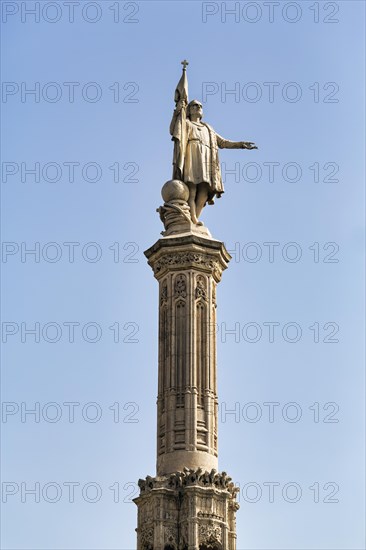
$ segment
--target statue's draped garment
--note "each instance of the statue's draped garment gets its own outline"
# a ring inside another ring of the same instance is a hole
[[[219,198],[224,191],[218,154],[218,148],[241,148],[240,143],[227,140],[215,132],[211,126],[204,122],[197,123],[193,122],[184,116],[183,121],[181,114],[174,111],[173,117],[170,127],[170,132],[174,142],[173,165],[173,179],[179,179],[187,183],[199,184],[205,182],[209,184],[209,190],[208,201],[211,205],[215,196]],[[182,143],[182,134],[186,143]]]
[[[215,196],[219,198],[224,191],[218,154],[218,148],[242,148],[242,143],[227,140],[217,134],[211,126],[204,122],[194,123],[187,116],[187,109],[184,107],[174,111],[170,127],[170,133],[174,142],[173,165],[173,179],[177,179],[187,183],[192,183],[197,185],[201,183],[207,183],[209,188],[208,193],[208,203],[213,204]],[[182,74],[175,91],[174,99],[176,104],[183,99],[188,104],[188,84],[185,65]]]

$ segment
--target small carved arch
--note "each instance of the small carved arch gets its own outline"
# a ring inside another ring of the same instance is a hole
[[[174,545],[170,544],[166,544],[164,547],[164,550],[176,550],[176,547]]]
[[[198,275],[196,281],[195,294],[195,298],[207,301],[207,282],[206,278],[201,275]]]
[[[175,298],[186,298],[187,296],[187,284],[185,275],[181,274],[177,274],[174,280],[174,294]]]

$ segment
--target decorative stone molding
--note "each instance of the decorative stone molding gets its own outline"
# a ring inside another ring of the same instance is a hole
[[[176,530],[175,528],[171,526],[167,526],[166,528],[165,526],[165,543],[170,544],[177,545],[177,535]]]
[[[206,512],[199,511],[197,514],[198,517],[212,520],[224,521],[225,519],[224,517],[217,514],[211,513],[204,513]]]
[[[210,487],[216,489],[226,489],[233,497],[239,490],[239,488],[235,487],[231,477],[230,478],[225,471],[220,473],[213,469],[212,468],[211,472],[205,471],[200,468],[196,470],[192,469],[184,468],[184,470],[170,474],[168,477],[155,477],[147,476],[145,480],[141,479],[138,482],[141,494],[148,492],[154,489],[166,488],[167,489],[177,489],[189,486]]]
[[[153,269],[155,277],[159,280],[168,272],[189,270],[194,269],[208,274],[214,277],[216,283],[221,280],[222,272],[226,269],[231,258],[223,243],[210,238],[199,236],[193,233],[188,233],[184,235],[165,237],[158,240],[154,245],[144,252],[149,264]]]
[[[200,253],[188,252],[176,253],[167,253],[155,262],[153,266],[154,274],[157,275],[163,268],[172,267],[182,269],[191,267],[204,268],[213,272],[221,275],[222,271],[222,267],[215,257],[216,256]]]
[[[145,526],[142,530],[141,532],[140,539],[142,545],[145,546],[152,546],[154,542],[154,528],[150,526]]]
[[[221,528],[215,525],[211,524],[201,524],[199,527],[199,540],[200,544],[206,544],[206,545],[214,543],[221,543],[222,539],[222,532]]]

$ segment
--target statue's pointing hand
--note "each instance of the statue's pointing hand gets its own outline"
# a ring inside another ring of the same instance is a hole
[[[242,147],[243,149],[247,149],[251,150],[254,149],[258,149],[254,142],[241,142]]]

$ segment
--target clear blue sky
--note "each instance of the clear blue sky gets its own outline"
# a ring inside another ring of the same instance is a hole
[[[162,227],[155,209],[161,204],[160,188],[171,175],[172,145],[168,131],[182,59],[187,58],[190,98],[204,100],[204,119],[227,139],[256,141],[259,151],[221,151],[226,194],[201,216],[215,238],[223,241],[234,256],[218,290],[219,464],[241,487],[237,524],[238,550],[364,549],[364,372],[363,368],[364,194],[364,2],[227,2],[83,2],[2,2],[2,198],[2,268],[3,374],[2,547],[9,550],[134,549],[137,508],[130,500],[137,495],[136,480],[155,473],[158,285],[142,253],[159,238]],[[24,411],[39,407],[39,418]]]

